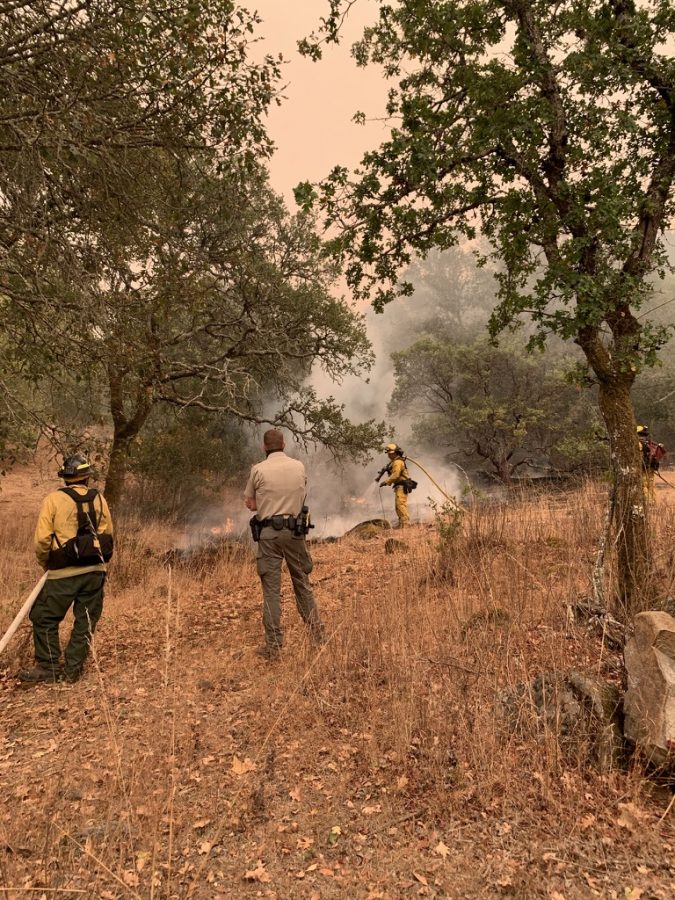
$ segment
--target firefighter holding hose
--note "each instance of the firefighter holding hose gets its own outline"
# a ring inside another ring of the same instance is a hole
[[[35,650],[35,666],[19,673],[18,677],[26,685],[63,681],[73,683],[81,676],[96,626],[102,613],[107,563],[113,554],[112,521],[106,501],[96,489],[88,487],[93,471],[88,459],[79,453],[65,459],[57,475],[64,480],[65,486],[49,494],[42,503],[35,532],[35,550],[38,562],[46,572],[46,579],[30,611]],[[64,650],[64,661],[62,666],[58,626],[72,606],[74,621],[70,638]]]
[[[389,477],[381,483],[379,487],[392,486],[394,491],[395,499],[395,509],[398,519],[398,527],[403,528],[411,524],[408,509],[407,495],[418,485],[410,477],[406,465],[406,459],[403,451],[396,443],[389,443],[385,448],[390,463],[383,468],[376,479],[377,482],[386,473]]]

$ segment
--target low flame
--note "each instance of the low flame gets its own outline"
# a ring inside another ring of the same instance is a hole
[[[233,531],[234,523],[232,519],[228,518],[222,525],[213,527],[210,529],[210,533],[215,536],[220,536],[229,534]]]
[[[365,497],[361,496],[359,497],[352,497],[350,498],[351,502],[358,505],[362,505],[366,503],[367,502]]]

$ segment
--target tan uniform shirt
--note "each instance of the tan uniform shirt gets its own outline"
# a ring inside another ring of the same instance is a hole
[[[292,459],[282,451],[273,451],[264,462],[253,465],[244,492],[244,499],[255,499],[257,519],[263,520],[275,515],[299,515],[306,495],[306,475],[304,465],[298,460]]]
[[[78,533],[77,505],[70,497],[61,491],[54,491],[44,499],[39,514],[34,539],[34,543],[37,560],[43,568],[47,568],[50,549],[59,547],[53,538],[54,534],[62,545]],[[101,563],[89,566],[71,566],[49,571],[48,579],[58,579],[96,571],[106,571],[106,564]],[[112,522],[108,505],[101,494],[94,501],[94,507],[97,514],[98,532],[112,534]],[[79,485],[70,485],[79,493],[85,495],[89,488]]]

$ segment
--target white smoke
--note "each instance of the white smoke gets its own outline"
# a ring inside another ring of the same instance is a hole
[[[421,463],[441,489],[434,485],[430,479],[416,464],[408,462],[409,477],[418,482],[418,488],[407,497],[412,522],[423,522],[433,518],[433,504],[442,505],[446,500],[446,494],[459,500],[464,480],[456,468],[445,461],[441,454],[431,455],[410,441],[412,416],[392,420],[388,413],[388,406],[395,384],[391,350],[406,345],[406,336],[397,332],[397,318],[404,312],[404,319],[409,319],[409,310],[399,303],[390,305],[381,315],[370,311],[366,314],[366,327],[376,357],[373,367],[366,377],[351,376],[340,383],[333,382],[321,369],[313,372],[312,385],[320,396],[332,396],[345,407],[345,414],[353,423],[361,423],[371,419],[386,421],[389,427],[387,441],[392,440],[400,444],[409,457]],[[337,464],[325,449],[309,454],[295,453],[305,464],[308,476],[308,499],[315,527],[312,537],[322,538],[342,535],[353,526],[371,518],[385,518],[395,525],[394,493],[391,487],[380,487],[374,482],[378,471],[389,462],[385,452],[376,453],[372,462],[365,466],[352,463]]]
[[[313,536],[319,538],[338,536],[361,522],[375,518],[384,518],[394,525],[397,520],[394,508],[394,493],[391,487],[382,487],[374,481],[378,471],[389,462],[384,452],[377,456],[371,464],[363,466],[346,463],[338,466],[325,450],[308,455],[304,460],[308,475],[308,499],[315,528]],[[450,466],[439,456],[434,457],[399,439],[405,452],[410,458],[407,465],[410,477],[419,485],[408,497],[408,506],[412,522],[427,522],[433,517],[433,505],[442,506],[448,496],[461,502],[463,479],[454,467]],[[414,463],[413,459],[421,463],[436,484]],[[386,480],[386,474],[380,481]]]
[[[409,441],[412,417],[391,421],[387,409],[395,384],[390,348],[405,346],[405,339],[397,339],[397,308],[410,316],[410,311],[394,304],[381,315],[369,311],[366,316],[366,326],[375,356],[374,366],[366,376],[349,376],[338,383],[317,366],[312,374],[311,384],[321,398],[331,396],[345,407],[344,413],[354,424],[371,420],[386,421],[389,426],[386,441],[395,440],[411,458],[420,462],[442,489],[438,489],[416,465],[410,462],[408,466],[410,477],[419,483],[417,489],[407,496],[412,522],[425,522],[433,517],[432,501],[441,506],[446,499],[443,492],[459,500],[462,484],[458,471],[438,455],[433,457]],[[389,463],[384,451],[374,453],[372,461],[366,465],[349,462],[337,463],[325,447],[307,452],[286,433],[286,453],[304,462],[308,478],[307,500],[314,526],[309,536],[318,539],[340,536],[359,523],[372,518],[386,519],[395,525],[394,493],[391,487],[381,487],[374,482],[378,471]],[[232,522],[231,534],[238,536],[246,533],[250,514],[243,504],[243,481],[240,492],[228,491],[222,502],[199,512],[186,531],[184,545],[199,546],[210,540],[221,539],[222,524]],[[254,429],[254,443],[260,447],[259,460],[263,460],[262,437],[268,425]],[[271,417],[274,409],[270,404],[268,412]]]

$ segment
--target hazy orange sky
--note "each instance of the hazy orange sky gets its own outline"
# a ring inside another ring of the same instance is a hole
[[[270,166],[272,186],[285,195],[292,207],[292,188],[302,180],[316,181],[325,176],[335,164],[355,165],[365,150],[378,145],[386,133],[383,123],[354,124],[351,120],[357,109],[371,116],[382,116],[386,100],[387,87],[378,70],[372,67],[359,70],[350,56],[350,46],[360,35],[364,24],[372,21],[377,5],[373,0],[361,0],[352,8],[345,31],[345,40],[339,47],[327,46],[322,62],[314,63],[300,56],[297,51],[297,41],[314,30],[329,7],[326,0],[254,0],[249,7],[256,9],[263,20],[260,32],[264,37],[259,46],[264,52],[281,53],[289,61],[284,68],[285,100],[281,106],[272,110],[269,120],[269,131],[278,148]]]
[[[328,0],[252,0],[248,8],[256,9],[263,21],[259,32],[262,38],[258,45],[262,52],[281,53],[288,61],[284,68],[285,99],[281,106],[273,108],[269,118],[269,131],[278,148],[270,166],[271,181],[274,188],[286,196],[290,206],[294,206],[292,190],[302,180],[319,181],[336,163],[354,167],[367,149],[378,147],[388,133],[383,122],[369,122],[362,127],[350,121],[357,110],[365,112],[368,117],[377,118],[383,115],[386,101],[387,85],[379,70],[372,66],[360,70],[351,58],[350,47],[361,35],[363,27],[376,19],[378,0],[359,0],[352,7],[343,31],[342,45],[324,47],[324,60],[314,63],[300,56],[297,50],[297,41],[314,30],[328,9]],[[675,52],[675,39],[668,42],[663,52]]]

